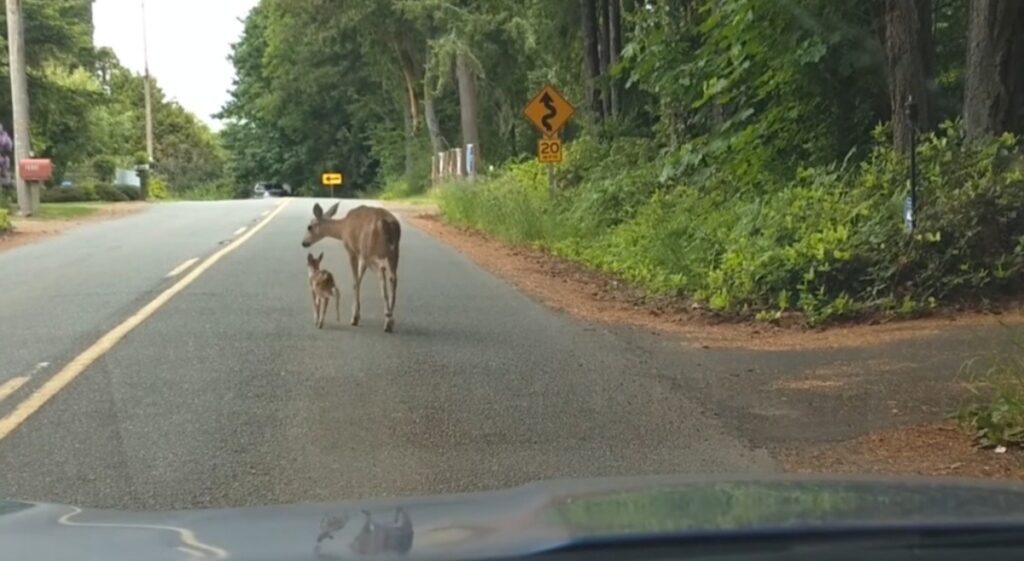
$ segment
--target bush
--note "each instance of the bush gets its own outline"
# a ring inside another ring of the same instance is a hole
[[[403,179],[392,179],[386,181],[378,196],[381,200],[394,200],[407,198],[421,194],[424,190],[415,188],[411,183]]]
[[[996,355],[986,363],[976,360],[965,363],[963,370],[967,378],[967,387],[972,397],[962,405],[958,415],[961,426],[970,432],[977,442],[983,446],[1011,445],[1024,446],[1024,351],[1019,332],[1013,335],[1016,340],[1013,351]]]
[[[150,175],[148,182],[148,195],[151,200],[167,200],[171,198],[165,181],[158,176]]]
[[[9,230],[12,226],[9,216],[9,212],[8,209],[0,207],[0,234]]]
[[[94,188],[97,198],[102,201],[113,202],[123,202],[129,200],[129,198],[125,193],[111,185],[102,183],[96,185]]]
[[[140,188],[130,185],[115,185],[114,188],[121,192],[125,196],[126,200],[135,201],[141,200],[141,192]]]
[[[55,187],[43,189],[40,194],[40,201],[46,203],[80,202],[97,201],[97,196],[92,185],[85,184],[71,188],[63,188]]]
[[[184,191],[177,194],[176,198],[184,200],[222,200],[235,198],[237,190],[232,185],[226,181],[220,181],[202,184]]]
[[[662,161],[643,140],[618,142],[606,150],[587,140],[568,147],[558,200],[549,201],[543,168],[533,162],[511,165],[493,178],[473,185],[449,186],[443,190],[441,208],[451,222],[482,229],[510,242],[535,244],[637,283],[652,292],[688,297],[729,315],[772,319],[795,310],[814,323],[871,312],[913,314],[945,302],[992,297],[1024,289],[1024,175],[1017,138],[1008,135],[981,146],[964,145],[955,126],[946,126],[941,133],[922,137],[919,153],[921,183],[917,233],[905,234],[901,206],[907,191],[907,164],[886,143],[884,130],[877,131],[878,143],[864,162],[802,169],[789,178],[763,174],[752,179],[749,167],[720,158],[714,164],[685,146],[681,151],[693,157],[685,180],[661,178]]]
[[[113,180],[117,169],[117,160],[111,156],[102,155],[94,158],[91,163],[92,168],[95,175],[98,180],[104,182]]]

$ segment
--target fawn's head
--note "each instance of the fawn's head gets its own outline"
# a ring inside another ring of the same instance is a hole
[[[320,269],[320,264],[323,259],[325,253],[321,252],[318,257],[314,257],[311,253],[307,254],[307,264],[309,271],[310,275],[317,273]]]
[[[324,223],[328,221],[334,216],[338,209],[339,204],[335,202],[325,213],[319,203],[314,205],[313,212],[314,216],[307,227],[307,233],[302,242],[302,247],[307,248],[326,236],[324,229]]]

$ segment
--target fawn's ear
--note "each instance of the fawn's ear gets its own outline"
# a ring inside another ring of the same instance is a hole
[[[324,256],[324,254],[322,251],[316,259],[317,264],[318,264],[323,261],[322,260]]]
[[[307,264],[313,265],[316,261],[311,253],[308,253],[307,256]]]
[[[328,210],[326,213],[326,217],[330,218],[333,217],[336,213],[339,207],[339,203],[334,203]]]
[[[313,213],[315,217],[315,218],[319,219],[323,217],[323,210],[319,203],[316,203],[313,208]]]

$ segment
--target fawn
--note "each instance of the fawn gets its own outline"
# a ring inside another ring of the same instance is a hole
[[[307,263],[314,313],[314,323],[318,328],[322,328],[330,300],[334,296],[337,319],[340,323],[340,292],[331,273],[325,270],[320,269],[320,264],[324,256],[323,252],[316,258],[311,254],[307,254]]]
[[[358,325],[360,317],[360,285],[366,270],[371,267],[379,270],[381,285],[385,306],[385,332],[391,332],[394,325],[393,317],[397,290],[397,273],[401,232],[400,224],[393,214],[384,209],[359,205],[341,219],[332,219],[340,206],[336,203],[325,212],[319,204],[314,204],[313,218],[307,227],[307,234],[302,241],[302,247],[307,248],[326,236],[341,240],[348,253],[354,281],[354,299],[352,325]]]

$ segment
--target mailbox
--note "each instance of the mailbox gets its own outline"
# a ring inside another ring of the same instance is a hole
[[[24,181],[29,182],[41,182],[51,180],[53,172],[52,160],[48,159],[22,159],[19,163],[19,174]]]

